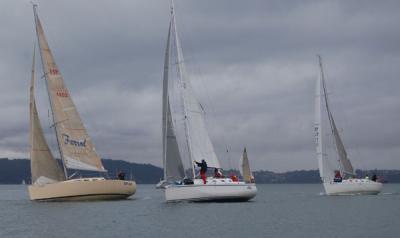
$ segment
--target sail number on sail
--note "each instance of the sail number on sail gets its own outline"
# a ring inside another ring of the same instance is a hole
[[[57,96],[62,97],[68,97],[68,91],[64,89],[61,89],[56,92]]]
[[[50,69],[49,72],[51,75],[58,75],[59,73],[58,69]]]

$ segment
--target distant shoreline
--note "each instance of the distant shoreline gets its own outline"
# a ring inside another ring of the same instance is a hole
[[[115,177],[118,171],[124,171],[128,179],[132,177],[139,184],[156,184],[163,176],[163,172],[162,168],[149,164],[143,164],[133,163],[121,160],[103,159],[102,161],[109,174],[109,177]],[[279,173],[261,170],[253,172],[257,184],[317,184],[321,183],[318,170],[302,170],[283,172]],[[21,184],[24,180],[28,185],[30,181],[30,160],[26,159],[16,159],[0,158],[0,184]],[[356,170],[357,177],[363,177],[374,174],[381,178],[388,183],[400,183],[400,170]],[[86,175],[98,176],[98,173],[87,173]],[[226,175],[231,172],[226,171]]]

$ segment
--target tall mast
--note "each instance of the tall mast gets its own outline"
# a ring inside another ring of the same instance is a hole
[[[172,18],[171,18],[168,32],[166,49],[165,54],[164,67],[163,90],[162,103],[163,101],[162,115],[163,127],[162,125],[163,141],[163,158],[164,176],[164,180],[168,179],[167,178],[167,142],[168,120],[169,100],[168,92],[169,84],[168,80],[169,68],[169,61],[170,41]]]
[[[55,120],[53,109],[53,102],[50,95],[48,88],[47,75],[50,72],[46,72],[46,69],[44,65],[44,60],[42,52],[42,50],[40,42],[40,38],[38,30],[38,25],[40,24],[36,7],[38,6],[35,4],[33,4],[33,9],[34,13],[35,23],[36,32],[38,40],[39,50],[41,57],[42,67],[45,79],[46,87],[48,95],[52,113],[53,125],[56,136],[57,143],[60,155],[62,161],[64,174],[66,179],[68,179],[68,174],[64,159],[63,152],[62,152],[60,143],[57,130],[57,126]]]
[[[329,107],[328,100],[327,92],[326,88],[325,79],[322,62],[322,59],[320,55],[318,55],[320,70],[321,76],[321,80],[323,91],[325,101],[325,105],[327,110],[328,116],[329,121],[332,134],[334,137],[335,131],[335,123]],[[339,170],[343,173],[344,170],[343,170],[341,162],[339,156],[337,160],[338,162]],[[336,138],[334,141],[336,149],[337,149],[337,145]]]
[[[174,28],[175,34],[175,42],[177,58],[177,67],[179,75],[179,79],[182,87],[186,90],[186,86],[187,82],[185,82],[184,77],[186,76],[184,71],[185,69],[182,70],[181,67],[184,61],[182,51],[179,40],[179,36],[178,36],[175,18],[174,8],[174,4],[173,0],[171,2],[171,11]],[[181,91],[181,98],[184,115],[184,122],[185,132],[186,142],[188,146],[188,155],[189,163],[191,167],[193,175],[193,178],[195,178],[195,170],[193,164],[192,155],[192,151],[190,137],[190,132],[189,128],[187,124],[188,116],[186,102],[185,98]]]

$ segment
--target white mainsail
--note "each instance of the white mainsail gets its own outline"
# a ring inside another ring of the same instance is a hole
[[[243,178],[246,183],[251,183],[252,181],[252,175],[251,171],[247,154],[246,148],[245,147],[243,152],[242,159],[242,163],[241,170]]]
[[[35,66],[35,50],[33,56],[32,70],[30,90],[30,143],[31,147],[30,151],[31,167],[31,176],[32,184],[37,184],[52,183],[65,180],[65,177],[60,167],[57,162],[54,158],[46,142],[40,122],[36,106],[35,98],[34,94]]]
[[[327,93],[321,57],[318,55],[320,74],[317,80],[315,107],[315,121],[314,130],[316,141],[317,156],[318,160],[320,175],[323,181],[326,182],[332,181],[334,177],[334,170],[339,170],[346,175],[353,175],[354,171],[350,161],[349,160],[345,148],[341,139],[334,120],[331,112],[329,106]],[[328,154],[327,147],[329,139],[333,139],[338,159],[339,166],[333,166],[331,161],[333,156]],[[326,121],[330,124],[325,125]]]
[[[179,150],[177,139],[175,134],[173,122],[171,112],[171,108],[170,104],[168,91],[169,85],[169,59],[170,47],[171,27],[172,19],[169,26],[168,34],[166,50],[165,55],[164,70],[163,81],[163,99],[162,116],[163,150],[164,179],[165,180],[169,180],[180,179],[185,177],[185,173],[184,168]]]
[[[71,98],[68,90],[65,85],[64,81],[55,62],[45,37],[43,29],[36,11],[36,7],[34,5],[34,13],[36,26],[36,30],[41,56],[44,74],[45,74],[46,84],[53,115],[54,126],[62,160],[66,168],[82,170],[98,171],[102,172],[105,171],[100,158],[96,152],[93,144],[85,128],[77,110]]]
[[[174,44],[176,51],[176,65],[178,73],[179,83],[179,88],[181,95],[181,99],[183,107],[185,132],[185,139],[188,149],[188,156],[191,164],[195,161],[201,161],[203,158],[207,163],[209,167],[221,168],[220,164],[216,155],[205,125],[204,116],[204,112],[198,101],[194,95],[190,81],[186,72],[182,50],[180,43],[176,25],[174,12],[172,7],[171,15],[174,34]]]

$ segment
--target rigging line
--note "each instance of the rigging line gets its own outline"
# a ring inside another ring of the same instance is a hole
[[[325,76],[322,63],[322,59],[320,55],[317,55],[318,59],[319,59],[320,73],[321,80],[323,91],[327,113],[328,119],[330,124],[330,128],[332,133],[332,136],[335,136],[335,130],[336,126],[331,112],[330,109],[328,101],[328,97],[326,87]],[[339,169],[343,172],[344,170],[340,161],[339,154],[340,153],[336,153],[336,157],[339,165]],[[338,152],[338,146],[335,139],[333,140],[334,144],[334,148],[336,149],[336,152]]]
[[[206,119],[208,122],[208,127],[217,128],[217,121],[218,121],[216,116],[217,114],[212,102],[213,102],[212,98],[210,94],[210,89],[205,81],[205,77],[202,75],[204,75],[200,69],[198,61],[194,53],[190,58],[191,58],[191,66],[193,72],[194,70],[194,74],[190,77],[196,80],[195,81],[199,82],[201,86],[202,86],[206,96],[205,101],[205,106],[201,104],[200,105],[200,106],[203,111],[204,115],[206,114],[211,114],[211,116],[207,116]],[[226,156],[227,157],[223,156],[228,159],[229,169],[232,169],[232,167],[230,151],[228,148],[230,144],[226,138],[226,137],[225,133],[222,133],[222,141],[226,150],[225,149]],[[208,112],[203,108],[210,108],[209,113],[206,113]],[[190,52],[191,51],[191,47],[189,46],[188,48]],[[185,57],[185,61],[187,61],[188,57]],[[184,24],[182,28],[186,28],[184,26]],[[215,131],[219,131],[217,130],[212,130]]]

